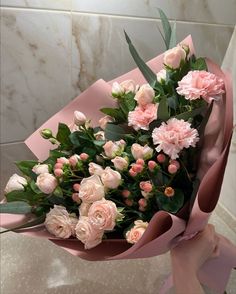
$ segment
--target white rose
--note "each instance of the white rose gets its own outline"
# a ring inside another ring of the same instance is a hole
[[[105,195],[104,187],[98,175],[92,175],[91,177],[85,178],[81,181],[80,185],[79,196],[83,202],[89,203],[93,203],[95,201],[101,200]]]
[[[59,238],[61,238],[65,239],[70,237],[73,233],[75,229],[75,222],[79,221],[74,218],[72,219],[67,211],[65,207],[56,205],[55,204],[53,209],[52,210],[51,208],[49,213],[47,213],[44,225],[49,232]]]
[[[16,174],[13,174],[8,181],[4,191],[6,194],[11,192],[12,191],[19,191],[24,190],[24,186],[27,186],[27,180],[23,177],[20,176]]]
[[[121,155],[121,154],[124,150],[126,144],[124,140],[120,140],[115,142],[111,141],[106,142],[106,143],[103,147],[105,154],[108,158],[113,158],[117,155]]]
[[[166,80],[166,71],[167,70],[163,69],[161,70],[156,74],[157,78],[157,80],[160,84],[161,83]]]
[[[125,93],[134,92],[136,91],[136,85],[134,81],[132,80],[126,80],[122,82],[121,81],[120,85]]]
[[[101,175],[104,170],[105,169],[101,168],[103,167],[95,163],[91,162],[90,164],[89,162],[89,171],[90,175],[96,175],[101,176]]]
[[[185,60],[186,56],[186,52],[181,46],[177,46],[165,52],[163,61],[165,65],[166,65],[174,69],[179,68],[181,60]]]
[[[121,183],[121,176],[119,172],[115,171],[109,167],[106,167],[101,176],[102,183],[104,184],[105,188],[114,189],[116,189]]]
[[[36,165],[32,168],[32,170],[33,172],[38,175],[44,173],[49,173],[49,169],[47,164],[38,164]]]
[[[82,216],[88,216],[88,212],[90,207],[91,207],[92,204],[90,203],[82,202],[79,207],[79,215]]]
[[[124,93],[124,89],[118,82],[114,82],[112,86],[112,95],[117,96],[119,96],[123,94]]]
[[[114,166],[116,169],[121,171],[128,168],[128,160],[122,157],[116,156],[115,158],[111,160],[113,162]]]
[[[86,121],[86,117],[82,112],[78,111],[74,111],[74,123],[78,126],[84,125]]]
[[[136,93],[136,94],[134,98],[140,106],[144,106],[148,104],[152,103],[155,96],[155,93],[152,87],[148,84],[145,84],[140,87],[140,88]]]
[[[53,192],[57,186],[58,184],[57,180],[52,174],[48,173],[43,173],[39,175],[38,175],[37,179],[36,184],[41,191],[46,194],[49,194]]]

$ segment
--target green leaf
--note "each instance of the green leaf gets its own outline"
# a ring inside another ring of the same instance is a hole
[[[194,110],[185,112],[175,116],[175,118],[180,119],[178,120],[182,119],[186,121],[190,118],[196,117],[195,116],[200,114],[205,110],[205,106],[203,107],[202,107],[195,109]]]
[[[130,52],[136,64],[140,70],[144,77],[147,81],[152,87],[155,85],[156,81],[156,75],[146,64],[141,58],[133,45],[129,37],[125,31],[124,31],[127,43],[128,43]]]
[[[173,97],[168,97],[167,100],[168,106],[173,109],[176,110],[178,106],[178,100],[176,96],[171,96]]]
[[[139,142],[144,143],[148,142],[149,140],[150,139],[151,139],[150,135],[146,134],[145,135],[141,135],[138,139]]]
[[[156,196],[156,200],[161,209],[172,213],[176,213],[182,207],[184,203],[184,195],[182,191],[178,189],[175,189],[175,193],[174,196],[170,197],[165,196],[163,193],[159,192]]]
[[[26,190],[28,191],[13,191],[9,193],[6,194],[6,197],[8,202],[19,201],[25,201],[31,204],[36,204],[38,199],[42,194],[33,194],[35,193],[30,190]]]
[[[164,33],[165,39],[164,37],[166,48],[167,49],[169,49],[170,42],[172,30],[171,31],[171,26],[168,19],[166,15],[163,11],[162,9],[158,8],[159,13],[161,20]]]
[[[30,183],[30,186],[33,192],[37,194],[41,194],[42,192],[41,191],[36,184],[35,181],[32,180]]]
[[[193,62],[191,68],[194,70],[206,70],[207,72],[208,68],[207,70],[207,65],[205,59],[203,58],[200,58],[196,59],[196,61],[194,63]]]
[[[169,49],[170,49],[176,46],[177,42],[176,37],[176,23],[175,21],[171,31],[171,35],[169,43]]]
[[[95,145],[99,147],[101,147],[107,142],[104,140],[95,140],[93,141],[94,145]]]
[[[39,163],[38,162],[38,161],[29,160],[27,161],[19,161],[15,162],[15,163],[22,173],[28,176],[32,177],[35,174],[32,172],[32,168]]]
[[[32,207],[27,203],[22,201],[15,201],[13,202],[5,203],[1,203],[0,206],[0,213],[24,214],[30,213],[32,211]]]
[[[117,125],[111,124],[113,123],[108,123],[106,126],[105,132],[105,136],[107,140],[109,140],[116,141],[124,138],[125,133],[124,129]]]
[[[101,108],[100,111],[107,115],[111,116],[112,117],[117,121],[119,122],[123,122],[125,120],[124,116],[122,112],[119,108]]]
[[[56,138],[63,146],[67,148],[70,147],[71,147],[72,143],[71,145],[70,137],[69,137],[71,133],[70,129],[69,128],[66,124],[60,123],[59,123],[58,127],[58,131],[56,137]]]
[[[163,120],[165,121],[169,119],[169,113],[167,99],[164,95],[161,99],[161,100],[158,106],[158,111],[157,115],[158,119]]]
[[[80,137],[81,132],[77,131],[74,132],[70,134],[70,137],[69,135],[70,140],[74,146],[75,147],[79,147],[81,146]]]
[[[90,147],[85,146],[82,150],[83,153],[87,153],[90,157],[94,157],[96,155],[97,151],[94,147],[94,146],[90,148]]]
[[[18,231],[18,230],[30,227],[33,227],[42,223],[45,221],[46,215],[44,214],[39,217],[34,219],[33,220],[26,223],[10,229],[4,230],[6,231],[1,231],[0,234],[5,233],[11,231]]]

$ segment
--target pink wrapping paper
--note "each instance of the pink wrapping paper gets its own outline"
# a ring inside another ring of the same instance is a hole
[[[89,250],[85,250],[82,243],[74,239],[63,240],[55,238],[47,232],[43,226],[25,230],[21,233],[31,236],[44,237],[55,243],[74,255],[89,260],[110,260],[143,258],[155,256],[166,252],[179,241],[182,236],[187,238],[195,234],[204,228],[208,221],[210,215],[217,203],[219,197],[228,155],[233,125],[232,102],[232,89],[229,75],[222,72],[220,68],[209,60],[207,60],[208,70],[223,78],[226,88],[226,95],[220,100],[214,103],[213,110],[205,130],[204,143],[200,161],[200,165],[198,173],[201,183],[187,223],[181,218],[166,212],[160,211],[155,214],[149,224],[148,228],[139,242],[131,246],[124,240],[106,240],[96,247]],[[56,132],[58,123],[61,122],[71,124],[74,110],[79,110],[85,113],[87,117],[92,118],[92,122],[95,126],[102,115],[98,110],[102,107],[107,107],[111,106],[115,103],[110,94],[113,81],[107,83],[103,80],[99,80],[90,87],[59,112],[52,117],[27,139],[25,143],[40,160],[45,160],[48,156],[48,150],[53,147],[39,135],[39,130],[45,128],[49,128]],[[229,245],[222,236],[220,244],[220,257],[212,261],[207,262],[199,273],[199,277],[202,282],[220,293],[225,289],[231,269],[236,265],[236,248]],[[114,80],[119,82],[128,79],[133,79],[136,83],[143,84],[145,81],[138,68],[119,77]],[[18,216],[12,215],[1,215],[1,225],[4,227],[12,227],[23,220]],[[163,54],[151,60],[147,64],[151,67],[154,72],[158,72],[162,67]],[[191,36],[189,36],[180,43],[188,44],[192,53],[194,52]],[[215,279],[216,271],[218,276]]]

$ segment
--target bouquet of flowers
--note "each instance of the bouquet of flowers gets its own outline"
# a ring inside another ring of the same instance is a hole
[[[168,51],[149,62],[150,66],[141,59],[127,34],[125,34],[130,51],[140,71],[137,69],[120,77],[108,84],[103,81],[98,81],[60,112],[44,124],[42,128],[31,136],[26,142],[41,160],[37,161],[22,161],[16,163],[24,177],[14,174],[7,183],[5,190],[5,202],[0,205],[1,213],[5,213],[5,222],[9,224],[9,219],[13,220],[12,213],[37,216],[13,230],[47,237],[55,243],[65,248],[74,254],[92,260],[148,257],[163,253],[183,238],[189,238],[204,227],[218,200],[232,132],[231,90],[228,78],[217,66],[207,59],[195,56],[191,38],[187,38],[175,46],[175,31],[161,11],[165,43]],[[44,159],[51,144],[55,146]],[[98,109],[104,114],[99,117]],[[46,139],[46,144],[42,143],[42,138]]]

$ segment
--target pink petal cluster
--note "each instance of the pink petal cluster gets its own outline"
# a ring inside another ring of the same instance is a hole
[[[183,96],[188,100],[195,100],[200,98],[201,97],[209,103],[210,102],[214,99],[218,98],[218,96],[224,93],[224,84],[223,80],[212,73],[210,73],[206,71],[201,71],[195,70],[197,71],[191,71],[178,82],[179,87],[176,89],[178,93],[179,94]]]
[[[179,157],[179,153],[182,149],[191,147],[189,146],[195,147],[195,146],[199,139],[197,130],[191,127],[190,123],[186,122],[183,120],[179,120],[175,118],[172,118],[167,121],[167,123],[163,122],[160,127],[154,129],[152,135],[154,145],[159,145],[155,148],[159,152],[162,150],[165,154],[169,155],[171,159],[175,159]]]
[[[134,110],[134,111],[129,112],[128,119],[128,125],[133,127],[136,131],[140,129],[147,130],[149,130],[149,124],[153,121],[157,119],[157,114],[158,104],[149,103],[144,106],[137,106]]]

